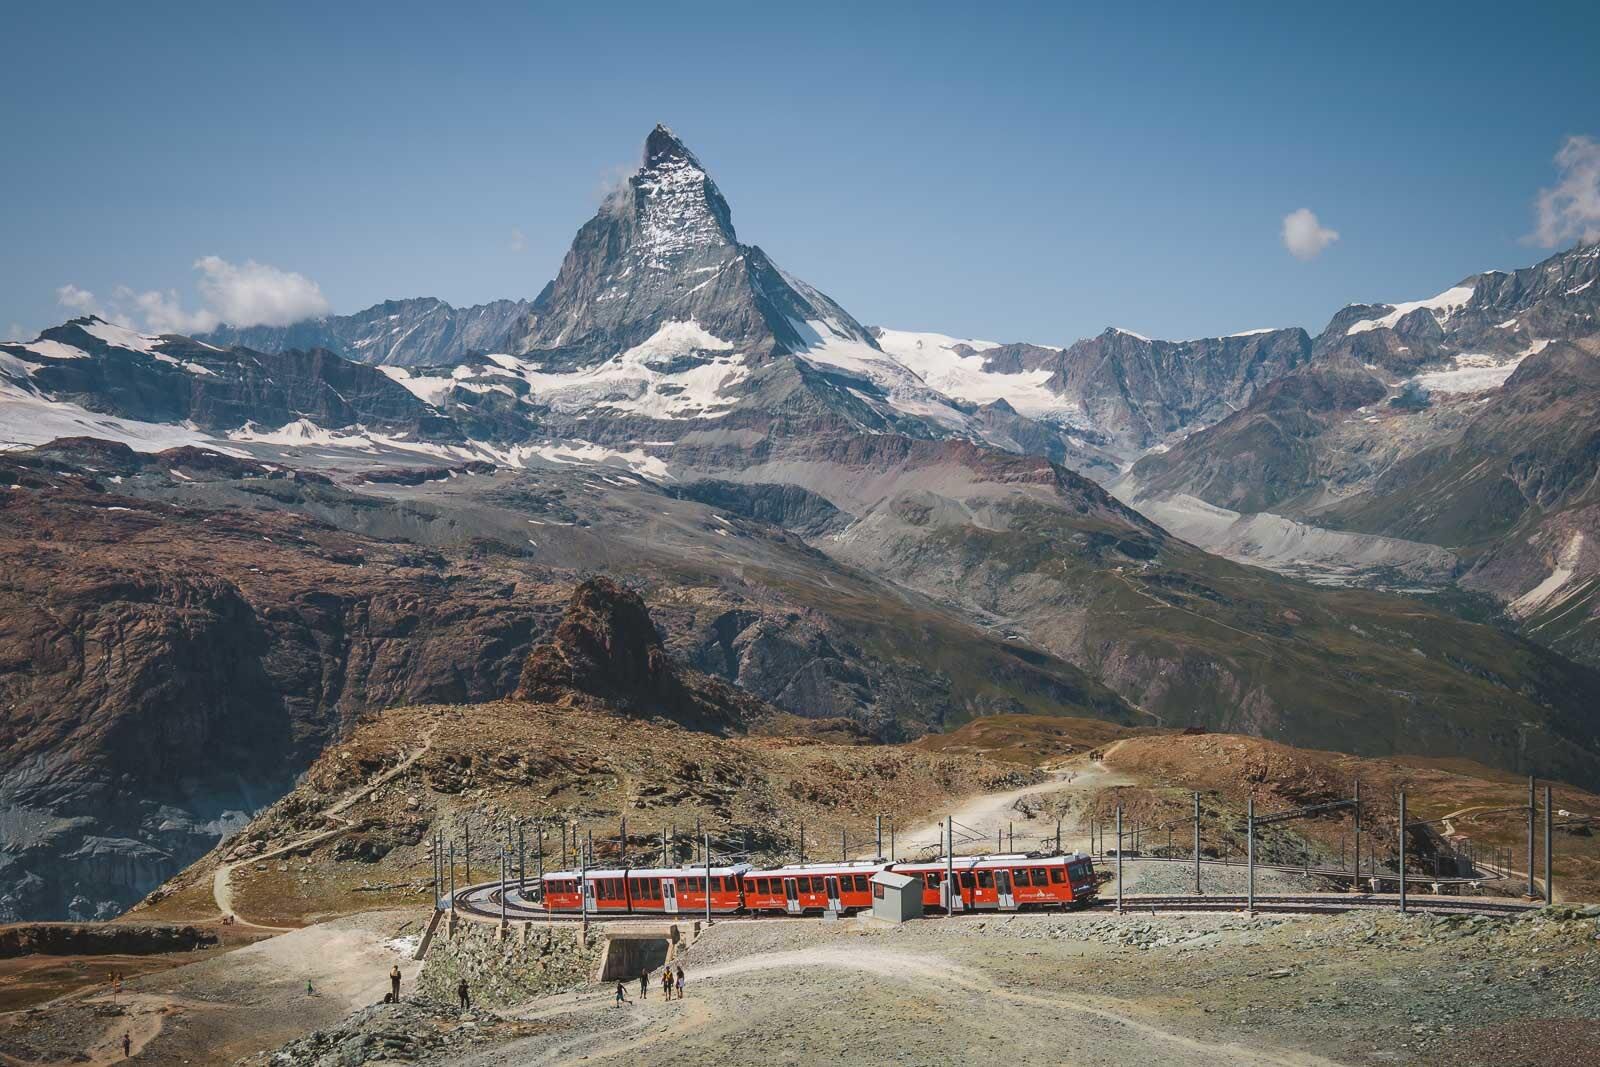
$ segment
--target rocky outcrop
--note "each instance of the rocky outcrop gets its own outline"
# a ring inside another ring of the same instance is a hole
[[[606,577],[586,579],[575,589],[552,640],[533,648],[523,668],[515,698],[534,702],[553,703],[571,699],[574,694],[592,697],[636,715],[665,718],[684,726],[723,733],[774,715],[777,710],[721,681],[671,661],[639,594]]]

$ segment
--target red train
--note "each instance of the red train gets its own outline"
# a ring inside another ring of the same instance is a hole
[[[550,912],[578,912],[585,908],[578,884],[583,877],[588,895],[589,914],[704,914],[709,891],[712,914],[801,914],[844,913],[871,908],[871,876],[885,869],[923,879],[926,909],[947,910],[947,876],[952,870],[959,890],[954,899],[954,911],[995,910],[1010,911],[1028,907],[1080,907],[1095,897],[1097,885],[1091,859],[1085,855],[1046,856],[1008,854],[908,863],[847,862],[805,864],[758,870],[746,864],[710,868],[709,878],[705,867],[603,869],[546,873],[543,885],[543,906]]]

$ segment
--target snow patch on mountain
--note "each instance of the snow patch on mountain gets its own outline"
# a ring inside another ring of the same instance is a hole
[[[1449,319],[1451,315],[1469,302],[1475,290],[1474,285],[1460,285],[1452,288],[1429,299],[1404,303],[1379,305],[1392,309],[1386,314],[1377,318],[1360,320],[1350,325],[1346,331],[1347,336],[1382,328],[1393,329],[1404,316],[1421,309],[1428,309],[1441,324]]]
[[[940,334],[882,329],[877,336],[878,346],[930,388],[955,399],[977,404],[986,404],[1003,399],[1020,413],[1032,417],[1045,417],[1058,413],[1070,406],[1044,386],[1054,372],[1047,369],[1010,373],[988,370],[982,352],[1000,346],[992,342],[956,339]],[[968,353],[955,351],[962,346],[972,351]]]
[[[1561,589],[1569,583],[1578,572],[1585,542],[1583,531],[1574,531],[1561,552],[1551,573],[1538,584],[1507,605],[1510,613],[1519,618],[1526,618],[1536,613],[1547,605],[1554,606],[1552,600]]]
[[[61,437],[89,436],[123,443],[138,451],[153,452],[186,445],[212,445],[212,438],[190,424],[147,423],[94,412],[69,402],[50,400],[0,378],[0,452],[39,445]]]
[[[1452,358],[1450,368],[1417,374],[1411,381],[1431,393],[1452,394],[1468,394],[1488,392],[1500,388],[1522,361],[1522,357],[1502,359],[1493,355],[1465,353]]]
[[[387,365],[378,369],[425,402],[440,408],[453,388],[479,393],[499,391],[514,397],[519,393],[508,383],[520,380],[526,384],[526,401],[566,414],[580,414],[594,407],[664,419],[717,418],[725,415],[736,401],[725,392],[748,375],[744,355],[691,319],[664,323],[649,339],[592,367],[569,371],[546,371],[540,361],[501,353],[487,356],[493,367],[462,363],[445,375],[427,374]]]

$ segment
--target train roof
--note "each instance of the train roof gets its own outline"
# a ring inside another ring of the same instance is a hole
[[[1027,854],[996,854],[977,856],[958,856],[951,859],[943,857],[932,860],[894,863],[893,869],[927,871],[942,870],[949,866],[959,870],[967,870],[991,867],[1032,866],[1049,866],[1062,865],[1090,857],[1080,852],[1053,856],[1031,856]]]
[[[753,877],[772,877],[809,876],[835,874],[872,874],[889,866],[887,862],[867,861],[845,861],[847,862],[799,864],[786,865],[778,868],[752,869],[748,874]]]
[[[688,877],[705,876],[707,868],[703,866],[670,868],[634,868],[606,869],[592,868],[585,871],[576,870],[546,871],[543,877],[547,880],[556,878],[575,879],[586,873],[589,878],[648,877]],[[748,863],[729,866],[711,866],[710,871],[712,876],[742,875],[752,868]]]

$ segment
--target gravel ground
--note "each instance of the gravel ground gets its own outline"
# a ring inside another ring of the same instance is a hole
[[[1156,894],[1189,894],[1194,888],[1194,867],[1190,864],[1165,861],[1145,861],[1129,859],[1124,861],[1125,893]],[[1224,895],[1243,895],[1248,889],[1248,868],[1241,866],[1204,864],[1201,873],[1202,892]],[[1328,887],[1308,878],[1291,873],[1258,869],[1256,873],[1256,892],[1260,894],[1284,893],[1289,894],[1327,891]],[[1115,871],[1115,859],[1096,862],[1098,869],[1109,873]],[[1115,881],[1100,888],[1102,897],[1115,896]]]
[[[658,1056],[716,1057],[775,1063],[940,1063],[987,1050],[1043,1062],[1091,1061],[1109,1067],[1140,1064],[1429,1065],[1460,1060],[1492,1031],[1508,1035],[1499,1065],[1583,1063],[1562,1057],[1600,1016],[1600,966],[1595,919],[1470,920],[1387,914],[1328,917],[1029,915],[915,923],[897,929],[809,922],[727,922],[716,925],[679,957],[688,975],[688,1000],[614,1006],[606,989],[538,1001],[520,1016],[551,1023],[549,1031],[498,1048],[443,1061],[473,1067],[531,1064],[647,1062]]]

